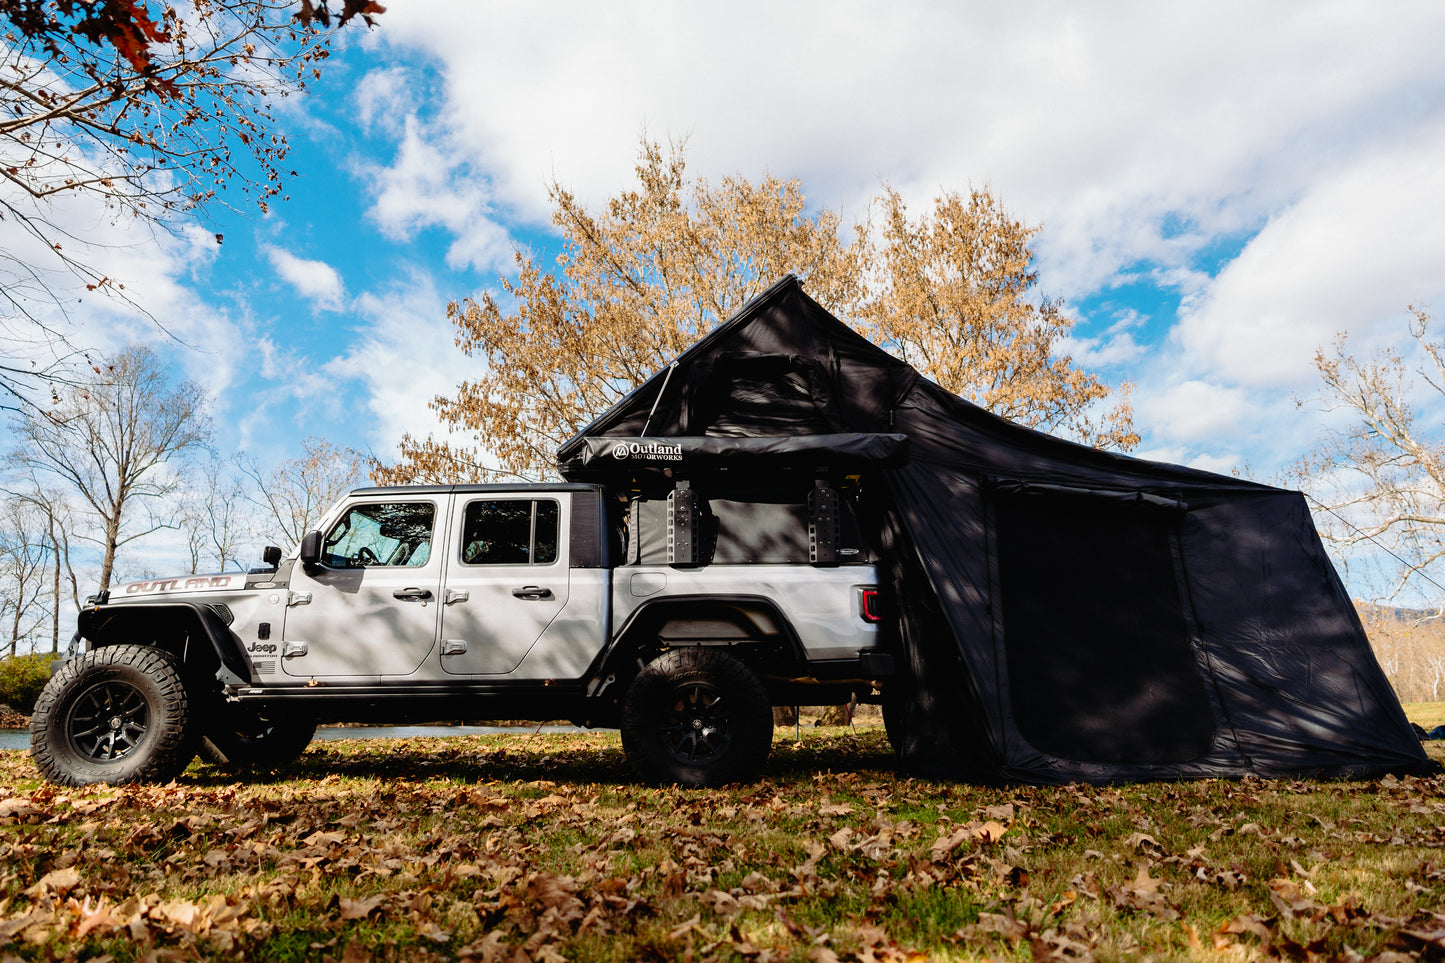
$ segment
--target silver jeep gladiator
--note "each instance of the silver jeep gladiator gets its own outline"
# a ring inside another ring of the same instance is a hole
[[[60,784],[171,780],[198,754],[234,768],[281,765],[302,754],[319,722],[566,719],[585,727],[619,727],[627,758],[645,780],[703,787],[756,778],[771,750],[773,705],[826,704],[873,696],[894,663],[881,641],[878,576],[854,515],[855,492],[809,481],[808,488],[700,491],[681,481],[666,492],[616,494],[599,484],[468,485],[358,489],[340,501],[288,557],[268,546],[262,570],[129,582],[87,602],[68,659],[57,667],[32,716],[32,754],[43,775]]]

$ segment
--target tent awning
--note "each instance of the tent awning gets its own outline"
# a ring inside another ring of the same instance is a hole
[[[693,469],[724,467],[777,468],[823,468],[834,471],[859,470],[870,467],[899,467],[907,462],[908,438],[898,433],[841,433],[837,434],[754,437],[680,436],[666,437],[590,437],[582,439],[558,466],[567,478],[622,472],[657,471],[668,469],[684,474]]]

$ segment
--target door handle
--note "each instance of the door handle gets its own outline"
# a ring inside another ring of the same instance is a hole
[[[534,586],[526,586],[512,589],[512,594],[516,597],[527,600],[544,600],[553,598],[553,594],[550,588]]]
[[[408,587],[393,591],[393,596],[398,599],[405,600],[427,600],[431,598],[433,593],[428,589],[416,587]]]

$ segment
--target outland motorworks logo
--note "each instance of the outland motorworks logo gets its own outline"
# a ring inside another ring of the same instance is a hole
[[[637,442],[620,442],[613,447],[612,454],[616,460],[638,459],[649,460],[682,461],[682,450],[681,445],[670,445],[653,442],[644,444]]]

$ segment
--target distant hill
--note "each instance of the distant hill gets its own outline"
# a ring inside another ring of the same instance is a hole
[[[1397,622],[1422,623],[1432,620],[1439,620],[1443,617],[1440,610],[1406,608],[1380,605],[1357,599],[1353,601],[1363,622]]]

